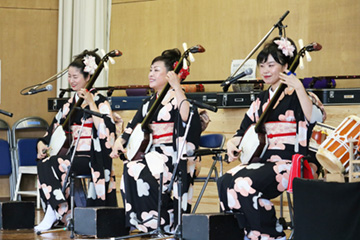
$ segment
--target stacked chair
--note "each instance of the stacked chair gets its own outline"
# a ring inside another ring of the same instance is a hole
[[[0,176],[9,176],[10,194],[10,196],[12,196],[14,192],[15,186],[15,176],[12,172],[13,166],[12,167],[11,154],[11,142],[12,144],[11,130],[7,122],[1,119],[0,120],[0,129],[1,133],[0,140]]]
[[[36,161],[37,157],[36,147],[38,138],[44,135],[49,126],[46,120],[39,117],[27,117],[19,120],[13,125],[12,130],[12,140],[13,152],[12,150],[14,170],[16,178],[16,185],[13,196],[13,201],[21,200],[21,195],[27,196],[31,196],[36,197],[36,207],[40,209],[40,197],[38,188],[37,177],[37,165]],[[35,185],[34,190],[22,190],[22,183],[25,183],[24,179],[23,179],[25,175],[33,175],[35,178]]]

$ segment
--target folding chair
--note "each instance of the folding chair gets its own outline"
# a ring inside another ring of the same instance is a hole
[[[11,154],[11,130],[8,124],[4,120],[0,119],[0,130],[2,134],[0,137],[0,157],[1,155],[0,162],[0,176],[9,176],[10,195],[11,197],[14,191],[14,176],[12,173],[13,165],[12,167]],[[6,135],[5,137],[2,135]]]
[[[199,157],[201,162],[201,156],[212,155],[213,162],[208,173],[207,177],[199,177],[195,178],[194,182],[204,182],[204,184],[199,195],[192,211],[192,213],[195,213],[198,206],[204,193],[206,188],[209,181],[217,181],[218,178],[222,176],[223,170],[223,159],[222,154],[226,151],[223,147],[226,137],[222,134],[207,134],[201,136],[199,145],[200,149],[195,151],[194,155]],[[217,162],[221,163],[220,164],[220,175],[216,166]],[[214,171],[215,177],[211,176]]]
[[[15,167],[16,179],[16,184],[15,191],[13,197],[13,201],[21,200],[21,195],[32,196],[36,196],[36,204],[37,208],[40,208],[40,197],[38,188],[37,177],[37,164],[36,160],[37,158],[36,147],[38,138],[44,135],[49,126],[47,122],[43,119],[39,117],[27,117],[17,121],[12,128],[13,154],[13,159]],[[35,190],[20,190],[23,175],[35,175]]]

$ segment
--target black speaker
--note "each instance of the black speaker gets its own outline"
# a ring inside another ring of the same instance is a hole
[[[16,201],[11,202],[0,202],[0,228],[5,230],[26,229],[30,229],[34,227],[35,217],[35,207],[34,202]]]
[[[232,214],[210,213],[203,213],[201,214],[183,214],[183,230],[182,235],[184,240],[224,240],[222,239],[231,240],[238,240],[244,238],[244,231],[239,226],[236,217]]]
[[[341,239],[352,240],[360,238],[360,182],[352,183],[325,182],[318,180],[310,180],[295,178],[293,182],[294,214],[294,239],[299,240],[317,240],[321,239],[332,240],[337,240]]]
[[[125,212],[124,208],[112,207],[76,207],[74,210],[74,233],[81,235],[93,236],[97,238],[106,238],[122,236],[130,234],[125,227]]]

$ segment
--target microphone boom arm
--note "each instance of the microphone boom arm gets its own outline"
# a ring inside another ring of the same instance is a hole
[[[270,35],[277,26],[278,28],[279,22],[280,24],[289,13],[289,11],[286,11],[285,13],[279,20],[269,31],[260,41],[254,48],[246,57],[242,63],[232,75],[231,77],[234,77],[240,69],[247,61],[259,48],[266,40]]]

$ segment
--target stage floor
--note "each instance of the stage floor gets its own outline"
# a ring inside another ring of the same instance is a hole
[[[3,240],[31,240],[64,239],[71,239],[70,237],[70,233],[69,231],[65,231],[46,233],[39,235],[36,234],[33,230],[34,229],[27,229],[25,230],[4,230],[0,231],[0,239]],[[38,224],[40,220],[43,216],[43,214],[42,210],[36,210],[35,219],[35,224]],[[87,236],[83,236],[75,234],[75,238],[73,239],[95,239],[100,240],[100,238],[96,238]],[[157,239],[161,239],[161,238],[153,237],[144,237],[142,238],[138,237],[130,238],[128,239],[136,240]],[[288,237],[291,234],[291,230],[287,230],[285,231]],[[170,237],[168,238],[162,238],[163,239],[173,239]]]
[[[32,240],[63,239],[71,239],[70,236],[70,232],[68,231],[59,232],[47,233],[40,235],[38,235],[31,230],[2,230],[0,234],[0,239],[5,240]],[[159,239],[174,239],[170,237],[168,238],[159,238],[153,237],[155,238],[147,237],[142,238],[138,237],[134,238],[128,238],[134,240]],[[85,236],[75,235],[75,239],[92,239],[101,240],[101,238],[97,238]]]

